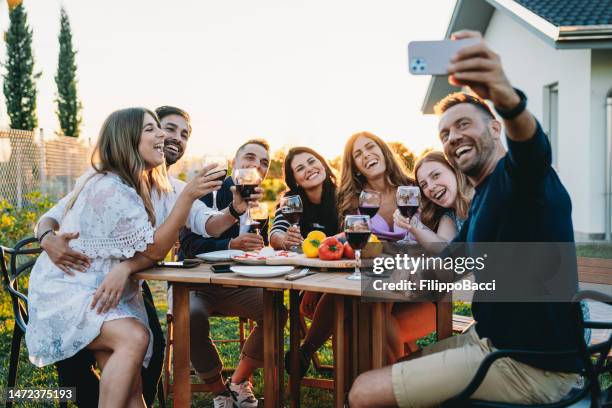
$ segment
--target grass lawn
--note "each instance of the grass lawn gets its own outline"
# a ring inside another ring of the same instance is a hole
[[[603,258],[608,259],[612,259],[612,244],[605,242],[600,243],[576,243],[576,250],[577,256],[582,257]]]

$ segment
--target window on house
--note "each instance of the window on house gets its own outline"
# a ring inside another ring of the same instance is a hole
[[[558,83],[554,83],[544,87],[544,107],[543,111],[544,115],[543,119],[545,130],[550,140],[552,152],[552,164],[557,170],[559,169],[558,156],[558,144],[559,140],[558,129],[559,114],[558,103],[559,98]]]

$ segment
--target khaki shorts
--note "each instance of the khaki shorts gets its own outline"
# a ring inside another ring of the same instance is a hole
[[[394,396],[399,407],[434,407],[460,393],[470,382],[484,358],[495,349],[487,338],[480,339],[473,327],[466,333],[446,339],[423,349],[423,357],[399,363],[392,366],[392,381]],[[556,373],[535,368],[508,358],[503,358],[496,361],[490,368],[481,385],[471,397],[475,399],[526,404],[546,403],[558,401],[567,394],[579,377],[575,374]]]

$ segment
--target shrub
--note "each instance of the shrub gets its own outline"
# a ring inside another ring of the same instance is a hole
[[[279,193],[280,193],[285,189],[285,185],[281,179],[277,178],[266,178],[261,185],[264,191],[264,196],[263,201],[273,201],[273,202],[277,201]]]
[[[33,235],[34,228],[37,221],[44,213],[55,204],[48,195],[43,195],[39,192],[33,192],[25,195],[26,203],[21,209],[15,207],[6,200],[0,200],[0,244],[11,247],[17,242],[22,239]]]

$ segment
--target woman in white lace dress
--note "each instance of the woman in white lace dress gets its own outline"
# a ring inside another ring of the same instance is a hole
[[[154,202],[164,202],[163,196],[172,192],[165,172],[163,148],[164,135],[155,114],[143,108],[132,108],[113,112],[103,124],[95,151],[99,157],[99,163],[94,166],[96,170],[81,178],[76,187],[61,204],[66,208],[59,231],[77,232],[80,236],[70,242],[70,246],[88,256],[92,261],[85,273],[67,274],[52,263],[45,252],[40,255],[31,273],[29,288],[29,320],[26,335],[26,341],[31,361],[38,366],[44,366],[69,357],[86,347],[94,352],[102,373],[100,384],[100,407],[144,407],[140,378],[141,365],[147,365],[151,350],[147,318],[138,281],[131,280],[121,261],[143,259],[145,263],[162,258],[176,241],[179,229],[185,222],[194,200],[218,186],[200,174],[182,190],[169,214],[161,214],[154,207]],[[164,216],[165,221],[155,229],[156,217]],[[94,308],[95,299],[106,306]]]

